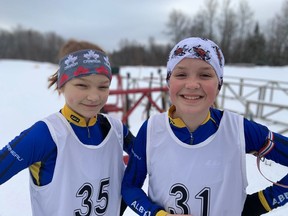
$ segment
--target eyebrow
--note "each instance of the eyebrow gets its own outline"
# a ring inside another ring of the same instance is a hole
[[[178,65],[176,65],[174,69],[185,69],[189,67]]]
[[[108,80],[105,81],[100,83],[104,84],[108,84],[112,83]]]
[[[203,66],[199,67],[199,69],[204,70],[208,70],[213,69],[212,66],[206,65],[208,66]],[[178,65],[174,68],[177,69],[184,69],[189,68],[189,67]]]

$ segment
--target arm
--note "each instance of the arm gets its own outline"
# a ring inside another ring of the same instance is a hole
[[[123,126],[124,141],[124,145],[123,148],[125,152],[129,155],[131,155],[131,152],[135,138],[135,137],[128,128],[124,125]]]
[[[146,138],[147,122],[145,122],[140,129],[137,135],[128,164],[127,168],[126,168],[123,180],[122,187],[122,195],[124,200],[130,208],[134,210],[137,214],[141,215],[145,215],[145,212],[151,212],[151,216],[156,214],[159,210],[163,210],[163,208],[152,202],[141,188],[143,185],[147,174],[146,157]]]
[[[248,213],[254,215],[258,215],[263,214],[277,207],[285,205],[288,201],[288,189],[286,188],[275,185],[273,185],[263,190],[247,196],[242,216],[249,215]],[[246,153],[258,152],[263,146],[269,133],[270,132],[268,128],[262,125],[249,121],[245,119],[244,124],[245,131],[246,149]],[[266,155],[266,158],[275,161],[275,162],[283,165],[288,166],[288,138],[276,133],[273,133],[273,140],[272,140],[275,144],[274,148]],[[278,182],[282,184],[288,185],[288,174]]]
[[[48,153],[49,153],[56,147],[51,137],[48,129],[45,123],[39,121],[16,137],[0,151],[0,184],[4,183],[19,172],[24,169],[36,162],[41,161],[41,159],[46,157]],[[51,142],[47,141],[51,140]]]

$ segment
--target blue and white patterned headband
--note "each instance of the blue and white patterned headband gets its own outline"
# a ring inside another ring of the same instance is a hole
[[[88,49],[86,50],[82,50],[71,53],[62,58],[59,62],[59,65],[57,87],[58,89],[62,87],[66,82],[74,78],[79,77],[85,76],[93,74],[99,74],[104,75],[111,80],[112,76],[111,68],[108,56],[102,52],[95,50]]]
[[[196,37],[191,37],[183,40],[176,44],[169,54],[169,58],[167,64],[167,82],[169,82],[170,77],[174,68],[182,59],[187,58],[194,58],[203,60],[212,66],[215,71],[219,81],[219,90],[223,82],[223,68],[225,63],[224,56],[221,50],[218,45],[217,45],[212,41],[208,39]]]

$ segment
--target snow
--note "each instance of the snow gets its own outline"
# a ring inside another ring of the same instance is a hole
[[[0,128],[0,149],[22,131],[30,126],[35,122],[58,110],[63,106],[64,102],[63,98],[56,93],[53,89],[47,89],[48,84],[47,80],[50,75],[57,71],[57,66],[49,63],[43,63],[30,61],[14,60],[0,60],[0,77],[1,83],[0,87],[1,97],[0,117],[1,121]],[[0,216],[13,216],[22,215],[26,216],[31,215],[28,178],[28,171],[26,168],[4,184],[0,186]],[[226,66],[225,76],[232,76],[257,78],[260,77],[264,79],[282,81],[288,81],[288,67],[240,67]],[[270,185],[271,183],[261,176],[256,165],[256,159],[252,156],[247,156],[247,170],[249,185],[246,192],[251,193],[257,191]],[[140,67],[125,67],[121,68],[121,73],[125,76],[128,71],[135,80],[133,85],[138,86],[148,86],[147,82],[141,83],[136,80],[137,77],[149,77],[151,72],[155,72],[160,68],[146,67],[142,66]],[[268,178],[275,181],[279,179],[288,173],[288,168],[270,161],[261,164],[261,168]],[[144,107],[143,103],[140,107],[133,112],[129,119],[131,130],[135,135],[144,119],[145,121]],[[287,216],[288,208],[288,204],[284,207],[276,209],[269,213],[264,216]],[[126,209],[125,216],[137,215],[130,210],[130,209]],[[113,115],[120,118],[120,115],[114,113]],[[165,73],[165,68],[162,67],[162,73]],[[111,95],[110,102],[114,100]],[[144,185],[145,189],[148,186]]]

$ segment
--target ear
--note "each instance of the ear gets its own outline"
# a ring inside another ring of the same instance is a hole
[[[222,85],[222,84],[218,84],[218,94],[221,89]]]

